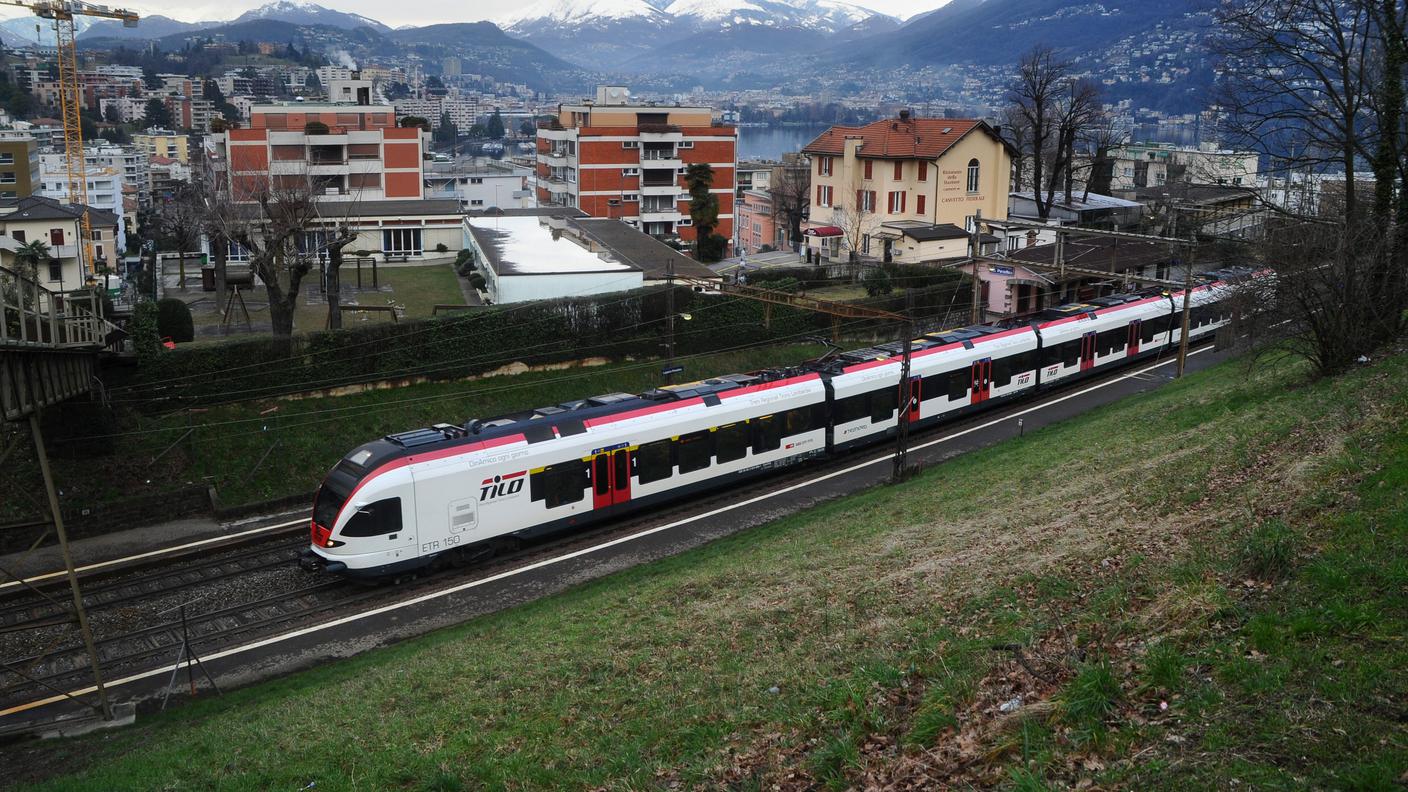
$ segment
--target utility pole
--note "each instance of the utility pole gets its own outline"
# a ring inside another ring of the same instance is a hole
[[[1185,278],[1183,308],[1182,312],[1180,342],[1177,360],[1177,371],[1176,375],[1179,379],[1184,375],[1188,346],[1188,338],[1190,327],[1191,297],[1193,280],[1192,273],[1196,251],[1196,236],[1189,243],[1184,263],[1185,269]]]
[[[902,344],[902,356],[899,389],[898,418],[892,480],[898,483],[905,475],[910,417],[910,409],[913,398],[911,378],[911,351],[913,332],[913,319],[906,318],[901,324],[900,329],[903,335]]]
[[[979,301],[981,290],[981,281],[979,275],[979,258],[981,254],[981,211],[979,210],[974,214],[973,227],[969,237],[969,251],[973,266],[973,274],[971,312],[970,320],[972,324],[980,324],[980,310]]]
[[[665,384],[673,384],[673,371],[675,355],[675,303],[674,296],[675,260],[671,256],[666,263],[666,274],[667,292],[666,296],[667,306],[667,363],[665,376]]]
[[[65,527],[44,444],[38,415],[36,411],[30,413],[29,418],[31,432],[57,537],[59,542],[75,610],[76,620],[83,639],[93,673],[94,682],[99,699],[99,710],[104,720],[113,720],[113,715],[101,673],[99,661],[92,632],[87,617],[68,541]]]

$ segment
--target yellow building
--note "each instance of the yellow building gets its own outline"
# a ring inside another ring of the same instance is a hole
[[[857,127],[832,127],[802,149],[812,160],[811,209],[803,230],[808,253],[835,260],[849,259],[852,252],[870,259],[913,263],[965,256],[976,215],[986,220],[1006,219],[1011,176],[1011,151],[994,129],[981,120],[912,118],[906,109],[896,117]],[[981,239],[985,249],[996,242],[986,235]]]
[[[189,165],[189,138],[185,135],[163,130],[151,129],[142,134],[134,134],[132,137],[134,145],[147,153],[149,159],[155,157],[165,157],[177,160],[183,164]]]

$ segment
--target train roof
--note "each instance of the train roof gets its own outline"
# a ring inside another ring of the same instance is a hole
[[[720,394],[760,385],[797,383],[809,377],[840,374],[903,356],[902,342],[890,342],[848,351],[835,351],[796,366],[765,369],[748,373],[723,375],[699,381],[658,387],[639,393],[612,392],[481,420],[473,418],[463,423],[438,423],[428,427],[392,434],[353,449],[335,469],[350,476],[360,470],[365,473],[388,459],[454,447],[477,445],[492,446],[521,436],[531,443],[584,433],[595,420],[697,399],[707,404],[718,404]],[[1110,295],[1045,310],[1036,321],[1015,326],[973,325],[923,333],[911,341],[911,354],[959,344],[968,349],[986,339],[1085,314],[1092,314],[1162,295],[1158,289]],[[1251,268],[1232,267],[1203,274],[1199,279],[1205,284],[1243,279],[1256,274]]]

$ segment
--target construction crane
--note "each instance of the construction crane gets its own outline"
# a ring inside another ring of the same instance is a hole
[[[121,20],[125,27],[136,27],[140,18],[136,12],[70,0],[38,0],[32,3],[21,0],[0,0],[0,4],[28,9],[38,17],[53,20],[56,36],[56,55],[59,67],[59,88],[69,199],[81,208],[81,227],[79,245],[82,250],[80,265],[89,276],[97,274],[93,253],[91,221],[89,216],[85,156],[80,117],[83,100],[77,69],[75,17],[79,15]]]

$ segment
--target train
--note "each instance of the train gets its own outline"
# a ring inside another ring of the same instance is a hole
[[[1184,291],[1115,294],[1046,310],[1035,319],[1009,326],[978,325],[924,334],[911,342],[909,401],[901,405],[902,345],[897,342],[844,352],[836,350],[808,363],[658,387],[642,393],[608,393],[500,417],[405,431],[360,445],[337,462],[316,491],[310,523],[311,545],[300,557],[305,568],[372,580],[403,578],[433,566],[474,564],[522,541],[578,528],[895,437],[902,417],[912,432],[1161,354],[1180,341]],[[1206,272],[1191,292],[1189,342],[1208,336],[1231,320],[1233,285],[1257,274],[1245,268]]]

